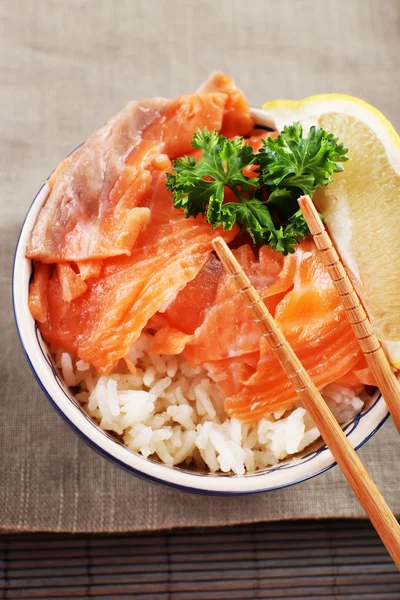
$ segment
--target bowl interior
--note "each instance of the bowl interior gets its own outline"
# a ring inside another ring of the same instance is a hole
[[[171,467],[151,458],[146,459],[141,455],[132,451],[113,435],[100,428],[98,424],[89,417],[63,381],[45,341],[44,341],[35,322],[34,329],[37,347],[44,369],[40,382],[42,386],[51,380],[58,388],[57,398],[53,395],[50,399],[60,410],[67,403],[76,413],[75,417],[80,424],[78,432],[84,435],[85,441],[94,441],[97,449],[103,450],[114,461],[118,455],[117,448],[130,456],[124,456],[123,466],[139,474],[145,474],[144,466],[150,466],[149,473],[151,479],[153,469],[156,480],[165,483],[173,482],[177,474],[191,481],[191,490],[219,493],[218,481],[223,480],[225,493],[248,493],[252,491],[263,491],[285,487],[312,477],[334,466],[335,462],[329,450],[322,440],[318,440],[301,452],[282,460],[276,465],[270,466],[251,474],[239,475],[199,473],[184,467]],[[387,409],[378,390],[373,390],[362,411],[354,418],[344,425],[343,429],[356,448],[366,442],[387,418]],[[89,435],[83,433],[82,418],[89,427]],[[376,419],[381,419],[375,427],[371,428]],[[46,394],[50,395],[47,387]]]
[[[84,440],[116,463],[134,473],[165,484],[191,491],[212,494],[239,494],[266,491],[286,487],[313,477],[332,467],[335,463],[332,455],[326,445],[318,441],[300,453],[282,461],[277,465],[243,476],[219,474],[198,473],[179,467],[170,467],[154,460],[145,458],[129,449],[118,440],[98,426],[85,412],[64,383],[57,369],[35,322],[30,314],[28,304],[28,292],[32,269],[31,261],[25,258],[26,243],[39,211],[49,193],[49,187],[45,183],[36,196],[28,212],[19,237],[14,261],[13,278],[13,300],[16,323],[24,353],[35,376],[48,398],[60,413]],[[369,398],[360,414],[346,424],[344,429],[352,445],[357,448],[367,441],[379,428],[388,416],[387,407],[377,389]],[[262,111],[255,108],[253,112],[261,126],[270,126],[269,122],[262,119]]]

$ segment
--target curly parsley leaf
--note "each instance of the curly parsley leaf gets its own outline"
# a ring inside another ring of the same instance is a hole
[[[202,157],[196,162],[192,156],[186,156],[174,162],[174,172],[167,174],[167,187],[172,193],[174,207],[184,209],[186,217],[206,214],[208,206],[212,203],[213,208],[209,210],[209,220],[212,224],[222,205],[224,198],[224,186],[229,187],[240,200],[242,196],[241,191],[249,193],[258,185],[258,178],[251,179],[243,175],[242,170],[254,162],[254,153],[251,147],[243,144],[243,138],[238,138],[231,140],[219,135],[217,131],[209,132],[206,128],[202,131],[198,131],[193,135],[192,147],[203,151]]]
[[[332,176],[334,172],[338,172],[343,170],[342,162],[347,160],[347,149],[331,134],[312,125],[307,136],[303,139],[303,129],[299,122],[285,127],[278,137],[263,140],[263,146],[256,157],[260,167],[260,176],[262,184],[270,188],[272,197],[277,190],[285,189],[285,193],[296,200],[300,195],[305,194],[312,196],[317,188],[326,186],[333,180]]]
[[[279,137],[263,140],[263,146],[256,155],[251,147],[243,143],[243,138],[228,139],[214,131],[210,133],[207,129],[197,131],[193,137],[192,146],[202,151],[202,157],[197,161],[190,155],[174,161],[174,171],[167,174],[167,188],[171,191],[174,206],[184,210],[186,217],[202,214],[214,228],[221,225],[227,231],[236,223],[250,234],[255,244],[267,244],[285,255],[294,252],[294,246],[310,233],[302,213],[298,208],[297,199],[302,194],[313,195],[316,189],[331,183],[333,173],[343,170],[341,163],[347,160],[346,149],[333,135],[323,130],[312,127],[304,139],[301,124],[295,123],[284,128]],[[258,176],[250,178],[243,175],[243,168],[253,164],[259,165]],[[225,188],[229,188],[238,200],[225,202]]]
[[[222,225],[225,230],[232,229],[235,222],[239,224],[249,232],[255,244],[264,244],[266,239],[274,229],[274,225],[267,205],[258,199],[254,198],[250,199],[244,198],[241,202],[228,202],[221,205],[218,213],[214,213],[213,201],[210,202],[208,217],[211,222],[210,216],[215,217],[215,221],[212,221],[215,227]]]

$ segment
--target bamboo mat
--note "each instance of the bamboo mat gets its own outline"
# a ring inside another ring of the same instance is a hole
[[[370,524],[364,521],[341,520],[336,522],[324,521],[265,524],[224,528],[180,530],[159,533],[111,536],[33,535],[7,535],[0,542],[0,588],[5,599],[60,599],[85,598],[112,600],[134,598],[138,600],[215,600],[222,598],[246,600],[254,598],[296,600],[300,599],[395,600],[400,599],[400,575]]]

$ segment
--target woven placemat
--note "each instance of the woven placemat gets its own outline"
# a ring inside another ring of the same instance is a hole
[[[29,370],[16,336],[12,315],[10,279],[12,256],[21,222],[37,190],[56,164],[90,133],[131,99],[156,95],[172,96],[196,89],[209,72],[218,67],[233,75],[254,105],[278,97],[300,97],[311,94],[335,91],[358,95],[378,106],[399,127],[398,90],[399,55],[398,26],[400,7],[398,0],[338,0],[330,3],[317,0],[255,0],[246,3],[241,0],[142,0],[138,1],[26,0],[22,9],[19,2],[0,3],[1,207],[0,231],[1,259],[0,321],[2,331],[0,449],[0,529],[86,532],[125,531],[313,517],[364,516],[338,469],[293,488],[259,496],[232,499],[193,497],[151,485],[117,469],[85,446],[51,408]],[[396,514],[400,515],[398,437],[390,421],[361,451],[361,456]]]
[[[342,598],[348,600],[397,600],[400,596],[400,574],[370,524],[363,521],[305,522],[254,525],[202,530],[194,529],[146,534],[114,536],[30,535],[5,536],[0,542],[0,591],[4,599],[58,598],[62,600],[77,598],[156,600],[214,600],[225,598],[242,600],[259,598],[269,600],[280,598],[288,600],[308,599],[325,600]]]

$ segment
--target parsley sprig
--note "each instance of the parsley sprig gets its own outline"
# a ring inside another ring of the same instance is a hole
[[[190,155],[174,161],[174,170],[167,174],[167,188],[171,191],[174,207],[184,210],[186,217],[202,214],[215,227],[222,225],[225,230],[231,229],[235,222],[250,234],[255,244],[267,244],[285,255],[294,252],[294,246],[310,232],[297,203],[297,198],[304,193],[312,197],[317,188],[325,186],[332,181],[333,173],[343,170],[342,162],[347,161],[347,149],[331,134],[321,129],[311,127],[307,137],[303,138],[303,131],[299,122],[284,128],[279,137],[263,139],[263,146],[257,154],[241,137],[230,140],[214,131],[210,133],[206,128],[194,134],[191,147],[202,150],[202,157],[197,161]],[[243,175],[243,168],[254,164],[259,166],[253,178]],[[225,188],[231,189],[236,201],[225,201]]]

